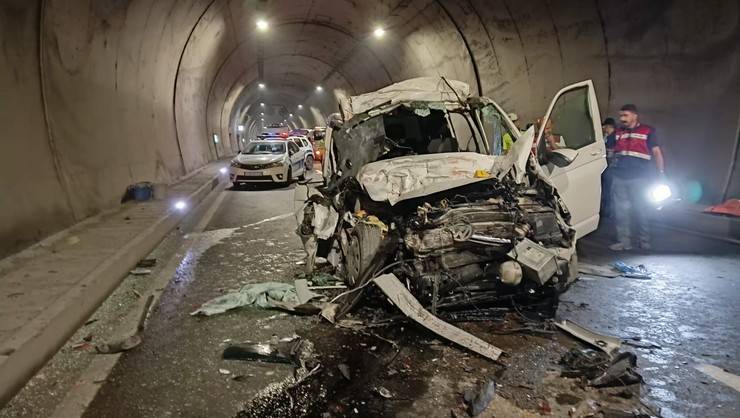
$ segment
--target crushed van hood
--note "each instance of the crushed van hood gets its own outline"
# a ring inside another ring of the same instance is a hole
[[[531,128],[512,148],[506,156],[494,156],[468,152],[457,152],[407,156],[373,162],[365,165],[359,171],[356,178],[371,199],[378,202],[386,201],[393,205],[404,200],[420,197],[489,179],[493,177],[500,179],[513,169],[515,178],[518,183],[522,181],[535,131]]]

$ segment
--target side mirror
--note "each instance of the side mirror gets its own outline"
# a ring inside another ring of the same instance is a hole
[[[549,152],[547,157],[548,161],[556,166],[560,167],[564,167],[569,165],[575,160],[579,153],[575,150],[567,148],[561,148]]]

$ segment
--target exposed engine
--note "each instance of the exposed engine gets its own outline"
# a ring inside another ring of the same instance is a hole
[[[554,207],[541,203],[537,189],[531,188],[512,193],[516,188],[504,188],[494,187],[481,194],[469,193],[463,199],[461,195],[439,200],[435,205],[426,202],[417,207],[416,212],[406,217],[400,226],[406,262],[400,272],[407,279],[415,294],[422,302],[432,306],[432,310],[456,305],[456,293],[467,292],[466,299],[470,300],[471,293],[484,292],[487,300],[491,300],[491,291],[496,291],[494,297],[512,293],[521,283],[523,278],[533,278],[532,284],[542,285],[547,281],[539,282],[539,276],[522,268],[519,263],[512,261],[512,253],[523,240],[542,247],[569,247],[573,235],[566,224],[560,222]],[[478,200],[470,201],[470,196],[476,196]],[[563,270],[557,266],[556,273]]]
[[[369,201],[355,185],[345,185],[343,192],[334,195],[332,203],[339,213],[338,239],[334,245],[325,245],[322,253],[337,261],[337,272],[353,287],[361,286],[380,271],[393,272],[405,281],[412,292],[424,305],[436,310],[496,301],[514,294],[564,284],[568,271],[568,260],[557,258],[552,249],[571,249],[574,234],[563,218],[569,214],[558,204],[558,199],[551,186],[535,181],[533,187],[504,180],[490,179],[475,184],[404,202],[395,206]],[[309,230],[310,225],[304,223],[304,229]]]

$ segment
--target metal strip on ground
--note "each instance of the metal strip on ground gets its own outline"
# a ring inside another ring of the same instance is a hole
[[[438,335],[492,360],[497,360],[503,351],[496,347],[469,333],[443,321],[425,309],[418,301],[404,286],[394,274],[384,274],[373,280],[392,302],[407,316]]]

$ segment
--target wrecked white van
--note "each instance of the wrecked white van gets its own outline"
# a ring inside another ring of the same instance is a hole
[[[557,149],[549,149],[540,132],[536,139],[534,127],[521,134],[496,102],[484,97],[472,97],[467,84],[442,78],[419,78],[404,81],[371,93],[352,97],[342,105],[343,115],[333,118],[327,131],[323,186],[308,200],[299,214],[299,232],[309,255],[308,269],[313,269],[315,257],[325,257],[352,289],[360,287],[381,274],[392,272],[423,305],[434,312],[496,302],[515,295],[546,295],[564,289],[576,273],[575,240],[595,230],[599,220],[600,176],[606,166],[604,144],[601,138],[600,117],[592,81],[586,81],[563,88],[554,98],[545,116],[561,140]],[[346,312],[359,300],[362,290],[347,294],[341,312]],[[499,155],[503,135],[511,135],[515,143],[506,155]]]

